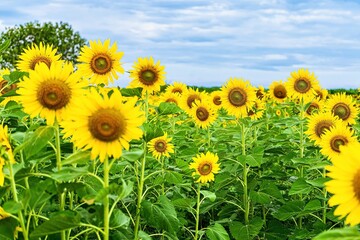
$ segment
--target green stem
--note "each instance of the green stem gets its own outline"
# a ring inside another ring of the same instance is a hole
[[[322,220],[324,224],[326,224],[327,214],[327,191],[325,187],[323,187],[323,198],[324,196],[323,203],[323,209]],[[323,172],[323,176],[325,179],[326,175],[326,170],[324,167]]]
[[[303,159],[304,157],[304,122],[303,124],[304,116],[304,100],[302,97],[301,101],[300,112],[300,158]],[[300,178],[303,178],[304,176],[304,166],[302,165],[300,167]],[[302,228],[302,216],[300,216],[298,225],[301,230]],[[303,197],[301,192],[300,195],[300,201],[303,201]],[[301,164],[303,163],[299,163]]]
[[[165,193],[165,185],[164,187],[165,183],[164,181],[165,177],[165,170],[164,166],[165,168],[164,160],[165,162],[165,157],[161,157],[160,162],[161,160],[162,175],[162,180],[163,178],[162,185],[162,195],[166,194]]]
[[[109,238],[109,217],[110,219],[109,212],[109,199],[108,194],[107,194],[103,201],[104,207],[104,240],[108,240]],[[109,172],[110,170],[109,165],[108,156],[106,156],[104,161],[103,172],[103,181],[104,183],[103,188],[107,190],[109,186]]]
[[[248,172],[246,161],[245,160],[243,167],[243,184],[244,192],[243,196],[244,208],[245,212],[244,213],[245,224],[246,226],[249,222],[249,218],[250,202],[248,196],[248,195],[247,176]],[[242,140],[241,138],[242,144],[241,143],[242,151],[242,155],[245,156],[246,156],[246,147],[245,143],[246,133],[244,123],[241,123],[241,128]]]
[[[196,214],[196,218],[195,233],[194,240],[197,240],[198,238],[199,223],[200,207],[200,197],[201,183],[198,184],[197,193],[197,197]]]
[[[8,161],[7,160],[9,169],[10,176],[11,188],[13,195],[14,200],[16,203],[20,203],[19,202],[17,194],[16,183],[14,178],[14,174],[12,165],[13,164]],[[21,227],[23,231],[22,231],[24,239],[24,240],[28,240],[28,231],[25,226],[24,216],[23,215],[21,210],[19,210],[18,213],[18,217],[20,224]]]

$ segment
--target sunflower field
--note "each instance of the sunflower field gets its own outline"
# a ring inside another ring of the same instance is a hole
[[[333,93],[321,87],[315,74],[307,69],[298,69],[283,77],[287,80],[275,80],[268,86],[253,86],[248,80],[238,77],[229,78],[220,89],[208,92],[177,82],[166,84],[165,66],[152,57],[140,57],[127,72],[120,61],[124,53],[119,51],[116,43],[97,40],[82,48],[76,64],[63,60],[54,47],[45,43],[28,47],[18,58],[16,69],[2,69],[0,75],[1,84],[0,167],[0,239],[72,240],[175,239],[245,240],[258,239],[279,240],[312,239],[317,240],[360,239],[360,154],[359,93],[342,91]],[[128,74],[131,81],[127,88],[111,87],[124,74]]]

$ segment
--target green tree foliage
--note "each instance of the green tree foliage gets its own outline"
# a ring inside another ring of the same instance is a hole
[[[48,22],[44,23],[34,22],[29,22],[22,25],[12,27],[7,29],[0,34],[0,45],[4,44],[5,42],[10,41],[10,45],[2,53],[2,59],[0,59],[0,67],[14,69],[21,53],[29,46],[33,44],[38,44],[41,42],[52,45],[57,48],[57,54],[62,54],[62,59],[71,61],[71,62],[75,63],[81,47],[85,45],[87,41],[81,37],[79,33],[74,31],[68,23],[61,22],[57,23]]]

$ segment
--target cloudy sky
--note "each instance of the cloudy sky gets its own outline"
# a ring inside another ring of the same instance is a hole
[[[262,85],[267,88],[272,81],[282,80],[286,81],[292,71],[305,67],[315,74],[324,88],[360,88],[360,0],[354,0],[231,0],[95,0],[56,0],[40,1],[0,0],[0,31],[4,31],[6,28],[32,21],[47,22],[67,22],[87,40],[103,40],[110,38],[112,42],[116,41],[120,51],[124,52],[123,62],[125,70],[129,70],[138,57],[146,57],[151,56],[165,65],[167,83],[178,81],[191,85],[204,86],[221,86],[231,77],[240,77],[250,81],[255,86]],[[123,74],[117,84],[126,87],[130,79]]]

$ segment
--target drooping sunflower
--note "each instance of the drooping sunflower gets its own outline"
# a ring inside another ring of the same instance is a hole
[[[193,107],[193,103],[194,105],[195,101],[201,101],[207,98],[208,96],[203,92],[201,92],[197,89],[189,88],[183,92],[181,99],[180,106],[183,110],[189,114],[191,114],[191,110]]]
[[[195,169],[195,171],[192,176],[196,175],[200,176],[197,182],[206,183],[212,181],[214,181],[214,174],[218,173],[220,169],[220,165],[218,162],[218,158],[217,154],[214,154],[210,152],[206,152],[206,154],[202,153],[201,153],[196,156],[192,158],[194,162],[189,165],[190,169]]]
[[[356,103],[352,97],[353,96],[347,95],[344,93],[338,93],[330,96],[326,103],[325,108],[328,111],[330,111],[344,121],[345,123],[350,124],[355,124],[356,122],[356,118],[358,114],[358,110],[355,106]]]
[[[318,113],[322,112],[324,104],[324,101],[320,101],[316,98],[314,98],[310,103],[305,112],[305,116],[308,117],[316,113]]]
[[[168,92],[169,92],[181,95],[185,92],[187,88],[186,84],[179,82],[174,82],[174,83],[168,86],[167,87],[165,91]]]
[[[4,96],[2,95],[9,94],[10,91],[13,91],[17,89],[17,84],[15,83],[9,84],[8,81],[3,78],[4,75],[8,75],[10,74],[10,70],[8,69],[4,69],[0,70],[0,96],[4,98],[5,99],[0,100],[0,106],[4,106],[10,101],[17,101],[17,96]]]
[[[220,109],[222,106],[221,95],[221,91],[214,91],[210,93],[210,97],[212,104],[211,106],[215,109]]]
[[[338,205],[334,212],[334,215],[340,218],[346,217],[345,223],[354,226],[360,223],[360,157],[359,155],[360,143],[358,142],[346,147],[341,146],[341,156],[339,161],[335,161],[332,165],[325,167],[328,171],[327,176],[331,178],[331,180],[325,183],[326,189],[328,192],[333,194],[328,201],[330,207]]]
[[[287,89],[288,95],[295,99],[301,99],[310,100],[315,97],[316,91],[315,93],[315,89],[320,89],[319,84],[317,78],[313,72],[311,73],[306,69],[298,69],[298,71],[295,71],[291,72],[290,76],[285,84]]]
[[[328,95],[328,91],[327,89],[319,88],[317,89],[315,89],[316,94],[315,95],[317,99],[321,101],[322,100],[326,100]]]
[[[261,118],[263,116],[265,108],[265,103],[262,101],[264,100],[256,99],[254,104],[253,108],[248,110],[248,116],[253,120],[257,120]]]
[[[281,81],[276,81],[272,82],[270,86],[269,87],[269,94],[271,99],[275,100],[275,101],[280,103],[285,101],[287,98],[287,91],[284,83],[280,80]]]
[[[22,105],[25,112],[29,114],[31,118],[39,116],[45,118],[48,125],[53,125],[56,119],[59,123],[65,117],[69,109],[79,97],[83,95],[83,88],[87,86],[85,82],[80,80],[73,72],[73,67],[71,63],[65,63],[53,62],[50,67],[43,63],[38,64],[35,68],[36,69],[29,72],[29,77],[24,77],[24,80],[19,83],[17,93],[21,95],[18,98]]]
[[[246,81],[240,78],[230,78],[227,82],[221,89],[221,97],[223,108],[227,111],[229,115],[232,115],[238,118],[247,116],[247,111],[252,108],[253,105],[256,98],[255,89],[250,85],[249,81]]]
[[[261,100],[266,96],[266,92],[263,86],[258,86],[256,89],[256,97],[260,100]]]
[[[45,63],[47,67],[50,67],[52,63],[59,61],[60,61],[61,56],[60,54],[56,54],[57,50],[57,49],[52,47],[52,45],[45,45],[41,42],[38,46],[34,44],[26,49],[24,51],[19,57],[19,59],[17,62],[16,66],[18,70],[22,71],[27,72],[31,70],[34,70],[36,65],[39,63]]]
[[[72,114],[69,118],[62,122],[64,137],[71,137],[71,140],[77,148],[84,149],[91,149],[91,159],[99,158],[102,163],[107,156],[117,158],[121,156],[123,148],[129,150],[129,142],[133,139],[140,139],[143,133],[140,127],[145,120],[144,115],[139,106],[135,106],[137,99],[128,99],[124,100],[119,90],[114,90],[111,96],[103,95],[103,96],[93,89],[87,95],[78,99],[75,106]]]
[[[201,128],[207,129],[217,118],[217,111],[209,106],[212,106],[208,100],[204,100],[202,101],[196,100],[193,106],[190,111],[190,115],[195,122],[196,125]]]
[[[333,161],[337,159],[340,155],[341,151],[340,146],[345,146],[354,144],[357,140],[354,136],[354,131],[345,125],[343,124],[339,124],[332,127],[328,130],[326,129],[324,134],[321,136],[320,147],[321,147],[320,151],[323,155],[328,157],[329,159]]]
[[[130,88],[141,87],[146,91],[151,92],[156,91],[154,92],[159,92],[162,85],[166,85],[164,80],[165,76],[164,66],[160,65],[160,61],[154,62],[154,60],[151,56],[150,58],[138,58],[138,61],[134,63],[133,68],[130,72],[130,76],[132,80],[129,85]]]
[[[326,113],[316,113],[312,115],[308,118],[307,128],[308,128],[305,132],[311,140],[315,141],[315,145],[319,145],[322,138],[326,130],[330,130],[330,128],[334,127],[334,126],[343,124],[343,122],[336,116],[335,116],[328,112],[324,112]]]
[[[174,153],[174,145],[170,143],[172,139],[173,138],[168,137],[167,133],[164,133],[164,135],[159,137],[153,138],[153,139],[149,141],[147,145],[149,150],[156,159],[159,160],[162,156],[169,157],[170,157],[170,153]]]
[[[124,53],[117,51],[117,42],[110,46],[110,39],[106,39],[103,44],[100,40],[96,41],[89,41],[89,46],[84,46],[81,48],[81,52],[78,58],[79,63],[78,66],[78,73],[85,78],[89,79],[90,83],[97,84],[103,84],[108,85],[109,81],[113,83],[115,79],[118,79],[118,73],[124,73],[124,70],[122,66],[120,61]]]

